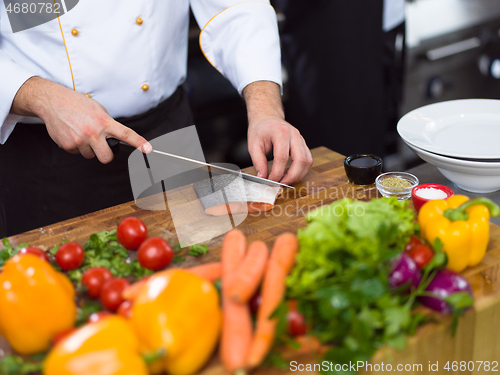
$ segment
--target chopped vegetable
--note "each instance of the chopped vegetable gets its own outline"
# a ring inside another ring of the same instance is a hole
[[[197,256],[203,255],[207,254],[208,248],[208,246],[206,245],[191,245],[189,248],[188,255]]]

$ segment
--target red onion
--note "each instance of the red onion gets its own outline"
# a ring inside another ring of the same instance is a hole
[[[408,283],[408,287],[410,286],[415,289],[417,288],[421,280],[421,274],[417,266],[411,257],[403,253],[391,262],[391,268],[392,270],[389,276],[389,285],[392,290],[403,285]]]
[[[425,296],[423,297],[419,297],[419,300],[423,305],[441,313],[448,314],[452,312],[451,306],[446,302],[441,299],[439,299],[448,297],[455,292],[467,292],[473,297],[472,289],[466,279],[461,275],[453,271],[446,269],[442,269],[437,272],[435,276],[429,284],[426,291],[434,294],[439,297],[439,298]]]

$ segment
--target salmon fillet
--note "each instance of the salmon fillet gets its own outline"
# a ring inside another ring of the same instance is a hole
[[[272,209],[278,196],[282,193],[283,189],[279,187],[275,187],[246,180],[236,175],[224,174],[197,182],[193,186],[195,191],[206,214],[214,216],[221,216],[230,214],[245,213],[253,213],[257,212],[268,211]]]

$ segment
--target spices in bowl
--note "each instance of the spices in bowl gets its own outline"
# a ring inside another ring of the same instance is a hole
[[[418,185],[418,178],[410,173],[402,172],[390,172],[379,175],[375,182],[378,190],[383,196],[388,197],[396,196],[399,200],[408,199],[411,197],[411,192],[414,187]]]
[[[423,204],[430,200],[445,199],[454,195],[454,191],[450,188],[443,185],[435,184],[429,183],[431,184],[424,184],[416,186],[412,189],[412,198],[413,204],[415,208],[418,212]]]

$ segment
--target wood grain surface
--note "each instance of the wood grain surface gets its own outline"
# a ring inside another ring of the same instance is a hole
[[[361,370],[360,374],[370,374],[396,372],[397,366],[402,365],[400,373],[411,374],[436,373],[441,374],[486,374],[484,368],[477,370],[478,362],[474,362],[474,371],[444,371],[445,362],[462,361],[500,361],[500,227],[490,224],[491,238],[485,258],[478,266],[466,270],[464,274],[472,285],[475,296],[475,305],[461,319],[456,336],[452,338],[450,332],[450,318],[444,318],[440,323],[430,323],[419,329],[416,335],[410,338],[407,348],[402,351],[386,349],[380,350],[370,362],[374,371]],[[150,235],[159,235],[173,242],[177,242],[176,229],[206,238],[212,234],[206,227],[206,217],[190,185],[165,193],[120,205],[14,236],[9,239],[14,246],[24,242],[34,246],[52,247],[66,238],[84,244],[92,233],[115,229],[117,221],[126,216],[132,215],[144,220]],[[324,147],[313,149],[314,165],[303,181],[295,186],[296,190],[287,190],[277,201],[272,211],[256,214],[249,214],[246,218],[236,215],[230,225],[243,221],[238,226],[247,236],[249,242],[259,239],[271,244],[277,235],[286,231],[296,232],[298,228],[305,226],[304,216],[313,209],[345,197],[364,200],[380,197],[375,185],[361,186],[350,184],[344,172],[343,156]],[[223,236],[219,235],[206,242],[210,249],[207,255],[197,258],[186,256],[186,261],[179,265],[184,266],[220,260],[220,246]],[[300,364],[315,364],[315,356],[290,353],[290,359]],[[201,372],[206,375],[224,373],[216,357]],[[166,206],[172,208],[179,206],[184,214],[177,217],[174,224],[170,210]],[[288,372],[271,368],[260,368],[256,373],[268,374]],[[10,352],[7,343],[0,338],[0,354]],[[391,364],[393,371],[380,371],[382,365]],[[439,371],[430,371],[429,366],[438,363]],[[249,168],[244,172],[253,173],[253,168]],[[159,210],[149,210],[144,208],[159,208]]]

